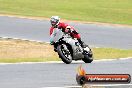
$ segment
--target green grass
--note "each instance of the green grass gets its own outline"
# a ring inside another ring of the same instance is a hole
[[[50,45],[45,43],[41,43],[28,41],[18,40],[10,39],[6,39],[0,38],[0,63],[4,62],[7,63],[25,62],[37,62],[54,61],[59,61],[61,60],[58,56],[53,50],[53,46]],[[94,60],[107,59],[116,59],[121,58],[132,57],[132,50],[125,50],[110,48],[92,48],[93,54],[94,56]]]
[[[95,60],[96,59],[117,59],[121,58],[132,57],[132,50],[125,50],[121,49],[107,48],[94,48],[92,49],[93,51]]]
[[[0,0],[0,13],[3,14],[10,14],[26,16],[33,16],[46,17],[50,17],[53,15],[59,15],[62,19],[75,20],[84,21],[97,22],[101,22],[121,24],[127,24],[132,25],[132,0]]]

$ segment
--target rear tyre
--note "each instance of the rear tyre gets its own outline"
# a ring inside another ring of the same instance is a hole
[[[91,63],[93,60],[93,55],[91,50],[90,52],[84,51],[84,58],[82,60],[86,63]]]
[[[61,44],[63,45],[60,45],[57,47],[57,51],[60,58],[61,58],[64,63],[69,64],[72,62],[72,56],[70,50],[69,50],[67,45],[65,44]]]

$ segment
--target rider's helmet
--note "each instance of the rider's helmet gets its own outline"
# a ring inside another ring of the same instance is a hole
[[[52,26],[55,27],[59,24],[60,20],[59,16],[52,16],[50,20]]]

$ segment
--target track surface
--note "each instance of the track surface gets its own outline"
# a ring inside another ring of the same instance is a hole
[[[132,49],[132,27],[124,27],[105,25],[88,24],[74,23],[68,23],[70,24],[76,28],[77,30],[81,35],[83,40],[88,44],[92,46],[101,47],[110,47],[126,49]],[[13,17],[0,16],[0,37],[5,37],[18,38],[34,40],[40,41],[44,41],[48,42],[49,40],[49,31],[50,25],[49,21],[43,20],[37,20],[21,19]]]
[[[75,78],[77,67],[81,64],[82,64],[87,73],[113,73],[111,74],[118,73],[126,73],[132,75],[132,69],[131,71],[132,64],[132,60],[128,58],[128,60],[104,61],[100,62],[94,62],[91,64],[79,63],[73,63],[69,65],[67,65],[63,63],[54,63],[46,64],[48,63],[28,64],[16,64],[0,65],[0,87],[3,88],[38,88],[51,87],[56,86],[54,87],[65,86],[77,86]],[[92,24],[68,23],[76,27],[81,34],[82,35],[82,39],[87,43],[93,46],[104,47],[110,47],[126,49],[132,49],[132,40],[131,42],[132,34],[132,28],[128,27],[121,27],[98,25]],[[13,17],[0,16],[0,37],[6,37],[17,38],[33,40],[42,41],[49,41],[49,30],[48,30],[50,25],[48,21],[31,20],[27,19],[21,19]],[[128,86],[124,87],[113,87],[112,88],[128,88]],[[111,88],[110,86],[106,88]]]
[[[47,63],[29,64],[14,64],[4,65],[0,65],[0,87],[3,88],[38,88],[51,87],[55,87],[72,86],[77,86],[76,80],[75,79],[77,71],[77,67],[81,64],[82,64],[82,66],[86,71],[86,72],[90,74],[95,73],[95,74],[99,73],[100,74],[105,73],[120,74],[118,73],[128,74],[132,75],[132,70],[129,68],[132,67],[132,60],[130,59],[126,59],[128,60],[122,60],[108,61],[96,62],[96,61],[90,64],[86,64],[82,62],[83,63],[75,63],[67,65],[68,64],[60,63]],[[123,86],[124,87],[113,87],[114,88],[128,88],[128,85],[127,87]],[[107,87],[107,88],[111,88],[111,87]]]

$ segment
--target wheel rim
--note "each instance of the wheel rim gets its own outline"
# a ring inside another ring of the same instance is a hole
[[[65,56],[67,60],[71,60],[72,58],[71,54],[67,46],[63,44],[61,47],[61,50],[64,56]]]

